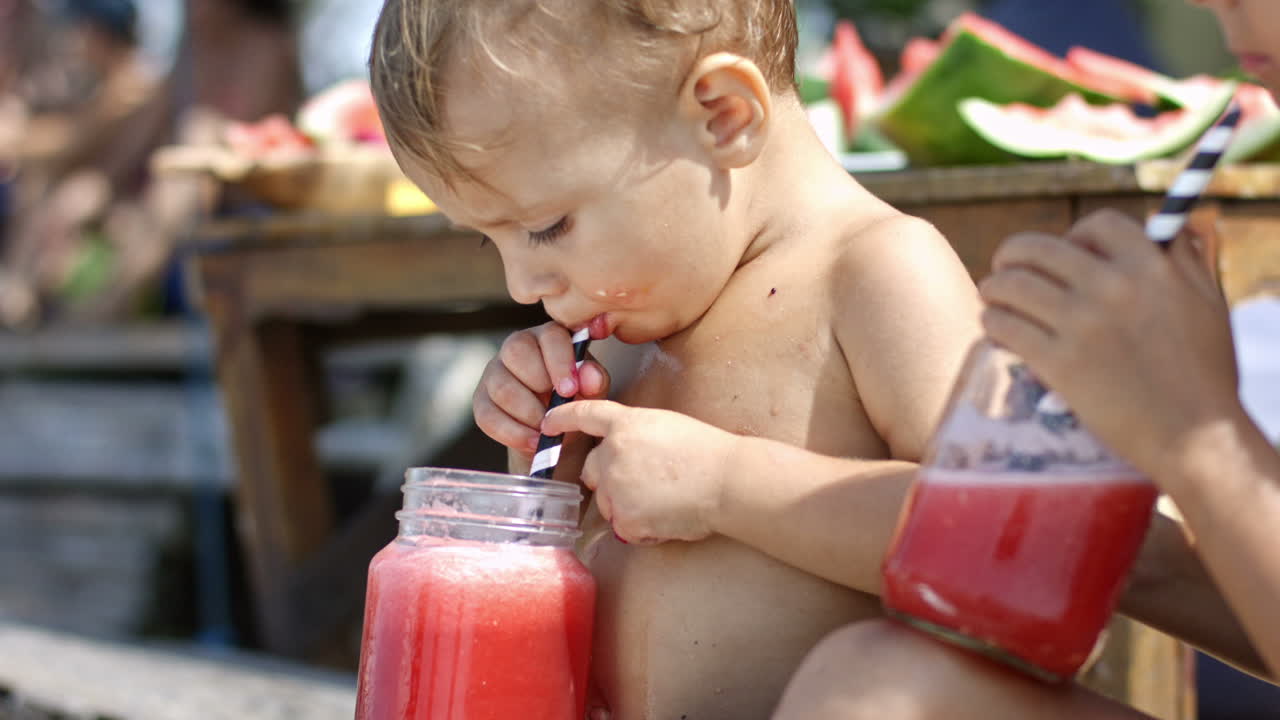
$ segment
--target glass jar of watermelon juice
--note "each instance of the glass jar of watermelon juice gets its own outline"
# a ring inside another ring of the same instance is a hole
[[[582,493],[576,485],[526,477],[437,468],[418,468],[407,471],[398,536],[370,562],[355,720],[580,720],[584,715],[588,664],[594,613],[595,581],[573,552]]]
[[[883,602],[890,615],[951,642],[983,652],[1047,681],[1060,681],[1073,677],[1086,661],[1110,616],[1147,530],[1157,491],[1148,480],[1107,450],[1076,419],[1070,410],[1038,381],[1018,357],[983,340],[972,351],[916,479],[883,566]]]

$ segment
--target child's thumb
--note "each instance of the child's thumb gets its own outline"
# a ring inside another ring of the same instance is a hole
[[[606,369],[589,355],[579,371],[579,389],[582,397],[590,399],[599,399],[606,398],[610,389],[611,379]]]

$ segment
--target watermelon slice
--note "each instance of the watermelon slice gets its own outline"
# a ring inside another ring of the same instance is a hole
[[[1151,118],[1137,117],[1129,106],[1119,103],[1106,106],[1089,105],[1079,95],[1071,94],[1049,109],[1017,103],[1001,106],[980,98],[969,98],[960,103],[959,111],[965,122],[995,148],[1026,158],[1050,158],[1077,157],[1109,164],[1127,164],[1177,153],[1192,144],[1225,110],[1237,90],[1233,83],[1221,83],[1197,106],[1167,111]]]
[[[942,40],[944,47],[936,59],[896,98],[891,98],[878,117],[878,127],[918,165],[948,165],[1010,162],[1018,157],[979,137],[958,113],[959,101],[973,97],[999,104],[1018,102],[1048,108],[1073,92],[1092,103],[1111,103],[1115,98],[1085,84],[1090,78],[1062,60],[1020,38],[996,24],[967,12],[951,24]]]
[[[1188,106],[1199,102],[1204,98],[1196,92],[1194,85],[1188,85],[1186,81],[1179,81],[1134,63],[1080,46],[1068,49],[1066,61],[1076,74],[1091,85],[1119,98],[1130,102],[1168,109]]]
[[[318,144],[386,144],[385,135],[369,84],[363,80],[351,80],[340,83],[321,92],[307,101],[299,110],[297,116],[297,127]]]
[[[836,22],[830,60],[830,95],[839,105],[843,114],[846,141],[851,144],[858,131],[861,119],[872,112],[884,87],[883,75],[875,58],[864,45],[852,21],[842,19]]]
[[[1258,85],[1242,84],[1236,95],[1242,109],[1241,126],[1224,157],[1225,162],[1280,162],[1280,110],[1270,92]]]

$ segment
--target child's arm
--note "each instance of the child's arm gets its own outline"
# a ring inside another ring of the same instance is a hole
[[[588,400],[567,404],[549,414],[545,426],[549,432],[581,431],[603,439],[583,469],[583,481],[594,491],[605,478],[605,489],[596,491],[600,510],[624,541],[635,543],[702,539],[716,532],[757,548],[790,565],[847,587],[878,594],[881,587],[880,567],[917,465],[898,461],[870,461],[822,456],[775,440],[739,436],[671,411],[626,407],[613,402]],[[1160,517],[1146,541],[1119,609],[1124,613],[1193,644],[1239,667],[1264,676],[1265,667],[1175,523]]]
[[[1153,246],[1135,222],[1115,212],[1099,212],[1080,222],[1065,239],[1039,235],[1014,236],[996,254],[996,272],[982,285],[991,306],[985,318],[990,336],[1019,353],[1064,398],[1099,437],[1145,472],[1176,502],[1194,539],[1195,548],[1274,674],[1280,667],[1280,634],[1274,627],[1275,608],[1280,601],[1280,554],[1275,552],[1276,527],[1280,527],[1280,457],[1240,407],[1227,308],[1213,280],[1187,242],[1180,242],[1166,255]],[[1213,620],[1184,616],[1160,603],[1184,603],[1179,582],[1193,576],[1162,574],[1175,592],[1154,592],[1145,604],[1125,605],[1133,611],[1166,616],[1166,628],[1190,638]],[[1163,562],[1161,568],[1177,568],[1177,563]]]
[[[864,409],[894,459],[919,462],[969,350],[980,336],[981,303],[971,278],[946,240],[929,224],[914,217],[896,216],[860,233],[850,245],[835,272],[842,279],[836,290],[837,323],[835,331]]]

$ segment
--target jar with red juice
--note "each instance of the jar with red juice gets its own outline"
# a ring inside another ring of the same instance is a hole
[[[584,717],[596,584],[574,553],[582,494],[577,485],[527,477],[438,468],[417,468],[407,471],[398,536],[372,559],[369,569],[355,720],[579,720]]]
[[[1072,678],[1089,657],[1115,607],[1148,528],[1157,491],[1149,480],[1109,451],[1079,423],[1073,413],[1032,375],[1021,358],[984,340],[972,350],[914,482],[883,565],[883,602],[888,615],[954,644],[979,651],[1051,683]]]

